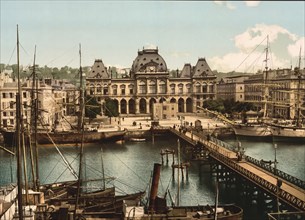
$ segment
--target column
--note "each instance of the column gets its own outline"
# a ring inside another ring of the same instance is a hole
[[[118,113],[121,114],[121,105],[119,99],[118,102]]]
[[[129,100],[126,99],[126,114],[129,114]]]
[[[139,101],[138,97],[135,101],[135,113],[138,114],[141,112],[139,111],[140,109],[139,103]]]
[[[149,113],[147,114],[151,113],[150,110],[149,100],[147,101],[146,102],[146,113]]]

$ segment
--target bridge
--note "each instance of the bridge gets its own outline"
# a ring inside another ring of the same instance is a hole
[[[305,211],[305,182],[284,172],[274,168],[274,167],[258,160],[245,155],[240,155],[234,147],[218,139],[211,137],[206,138],[198,133],[185,131],[175,128],[170,128],[171,132],[179,137],[193,146],[199,143],[203,145],[205,149],[209,152],[209,156],[217,161],[224,166],[228,168],[267,192],[295,209],[299,211]]]

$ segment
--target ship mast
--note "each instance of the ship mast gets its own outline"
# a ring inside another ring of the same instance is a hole
[[[31,116],[32,120],[31,127],[31,131],[30,138],[32,133],[34,133],[34,139],[35,159],[35,170],[33,165],[34,161],[32,154],[32,146],[31,149],[31,156],[33,175],[32,173],[33,179],[33,183],[35,190],[39,190],[39,174],[38,159],[38,155],[37,136],[37,130],[38,110],[38,80],[36,77],[36,50],[36,46],[35,44],[34,57],[33,66],[33,70],[32,75],[33,73],[33,78],[31,94],[31,98],[32,102],[31,106],[32,114]]]
[[[84,133],[84,98],[83,79],[83,74],[81,64],[81,45],[79,45],[80,64],[80,108],[79,127],[79,131],[81,131],[81,143],[80,150],[79,169],[78,180],[77,191],[75,207],[74,219],[76,219],[76,215],[78,207],[79,200],[82,182],[82,165],[83,151]]]
[[[296,126],[299,127],[301,126],[300,117],[301,117],[300,104],[300,93],[301,77],[301,68],[300,70],[301,64],[301,46],[300,48],[299,57],[299,61],[298,66],[297,73],[296,73],[298,78],[297,91],[297,113],[296,122]]]
[[[267,99],[269,94],[268,93],[267,81],[268,77],[268,63],[267,65],[268,58],[268,54],[269,40],[269,36],[267,36],[267,46],[265,50],[266,50],[266,57],[264,61],[265,63],[265,73],[263,73],[264,92],[263,93],[263,119],[265,119],[267,115]]]
[[[21,101],[21,94],[20,73],[19,64],[20,66],[19,55],[19,35],[18,24],[17,27],[17,76],[18,88],[16,96],[16,102],[17,118],[16,122],[17,140],[17,174],[18,194],[18,214],[19,220],[23,220],[22,199],[22,178],[21,153],[21,135],[22,127],[21,129],[22,121],[21,123],[22,119],[21,106],[22,108]]]

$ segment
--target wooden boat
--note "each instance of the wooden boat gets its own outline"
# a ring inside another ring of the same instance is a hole
[[[149,201],[149,207],[145,208],[128,201],[125,201],[124,215],[124,219],[129,219],[133,218],[146,220],[151,219],[155,220],[168,219],[193,219],[212,220],[216,219],[223,220],[243,220],[243,209],[233,204],[223,205],[218,205],[218,196],[217,197],[215,206],[208,206],[210,205],[202,206],[201,205],[195,206],[173,206],[171,207],[167,206],[166,198],[161,198],[157,196],[158,188],[159,181],[160,177],[161,164],[155,164],[154,168]],[[218,195],[218,189],[216,194]]]
[[[81,132],[75,131],[69,132],[43,132],[37,133],[37,143],[41,145],[46,144],[50,144],[55,143],[58,145],[63,144],[67,144],[80,143],[82,138]],[[114,142],[124,139],[125,131],[85,131],[84,134],[84,143],[89,143],[110,142]],[[15,131],[1,129],[0,132],[3,134],[4,144],[7,147],[12,147],[16,145],[16,137],[17,135]]]

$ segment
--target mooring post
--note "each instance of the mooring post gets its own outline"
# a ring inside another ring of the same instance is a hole
[[[168,153],[166,153],[166,159],[167,165],[169,161],[168,157]]]
[[[161,153],[161,157],[162,165],[164,164],[163,155],[163,150],[161,150],[160,155]]]
[[[186,166],[186,177],[188,180],[188,166]]]
[[[181,163],[178,168],[178,170],[181,169],[182,179],[184,179],[184,167]]]

